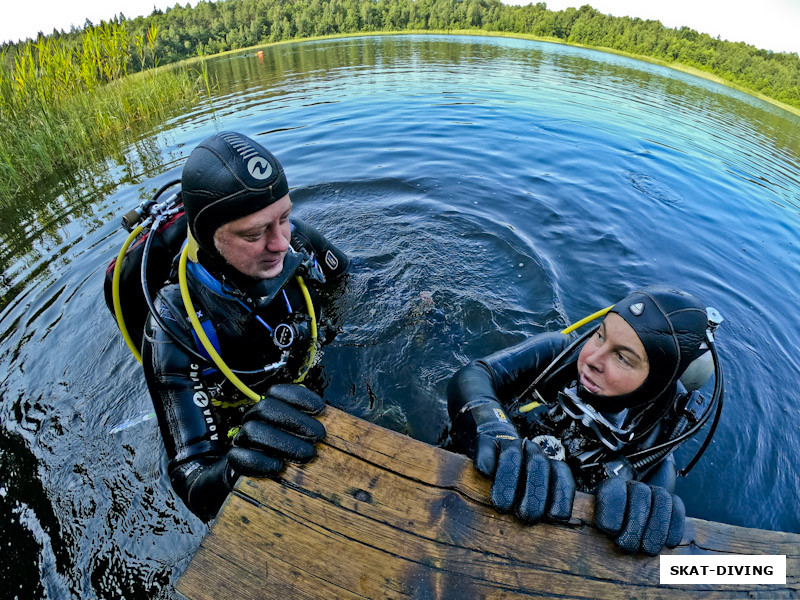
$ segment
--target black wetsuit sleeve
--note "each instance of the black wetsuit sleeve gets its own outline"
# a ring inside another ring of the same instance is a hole
[[[202,518],[211,518],[222,504],[233,482],[233,475],[226,465],[225,455],[227,450],[210,407],[211,396],[202,378],[200,366],[176,344],[151,316],[146,323],[142,352],[142,361],[146,379],[169,460],[168,472],[174,489],[190,510]],[[171,302],[165,300],[162,294],[175,294],[174,286],[168,286],[158,296],[155,305],[166,326],[176,325],[171,331],[192,347],[195,343],[173,315],[177,312]]]
[[[485,358],[473,361],[459,370],[451,380],[448,386],[448,404],[451,415],[469,400],[478,397],[484,397],[499,401],[504,406],[527,387],[542,370],[566,347],[568,338],[561,333],[545,333],[533,337],[509,348],[497,352]]]
[[[327,280],[331,281],[340,278],[347,272],[350,262],[346,254],[333,244],[315,228],[300,219],[291,219],[293,225],[292,236],[292,244],[295,249],[302,248],[309,252],[313,252]]]
[[[527,387],[534,379],[566,346],[568,338],[560,333],[549,333],[536,336],[514,346],[468,364],[460,369],[449,382],[447,392],[449,413],[451,421],[451,441],[455,449],[471,455],[478,435],[484,434],[496,437],[517,437],[516,431],[503,412],[511,401]]]

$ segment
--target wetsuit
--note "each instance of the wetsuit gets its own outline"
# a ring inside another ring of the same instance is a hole
[[[348,268],[349,259],[312,227],[292,218],[291,251],[286,255],[283,272],[273,279],[263,281],[271,286],[272,298],[256,297],[222,284],[197,262],[187,267],[187,281],[193,304],[204,327],[228,366],[238,371],[254,371],[287,358],[286,365],[268,373],[239,375],[245,384],[259,394],[273,384],[293,381],[305,363],[310,345],[309,320],[306,302],[295,276],[301,275],[309,291],[317,318],[321,315],[321,300],[340,280]],[[225,456],[230,447],[229,430],[240,426],[242,414],[254,404],[209,363],[198,364],[197,359],[188,354],[150,317],[146,324],[142,350],[143,366],[169,460],[168,472],[174,489],[194,513],[207,518],[217,511],[237,476],[226,463]],[[155,305],[164,323],[187,345],[203,353],[188,320],[177,282],[160,289]]]
[[[476,436],[481,433],[493,437],[520,437],[532,439],[542,436],[552,436],[560,441],[564,451],[564,458],[571,469],[578,490],[590,493],[599,482],[613,475],[639,480],[673,491],[675,480],[674,461],[671,454],[649,464],[645,468],[633,469],[623,455],[655,445],[670,428],[671,411],[662,411],[658,420],[631,443],[615,452],[606,447],[577,421],[560,410],[556,399],[559,391],[573,384],[577,376],[577,351],[560,364],[556,372],[549,374],[537,388],[545,402],[527,414],[520,413],[518,397],[567,346],[569,339],[560,333],[546,333],[535,336],[516,345],[470,363],[458,371],[448,385],[448,408],[451,419],[451,447],[474,458]],[[557,451],[551,438],[538,441],[548,455],[555,457]],[[665,394],[674,399],[676,386],[672,385]],[[523,405],[532,399],[526,396]]]

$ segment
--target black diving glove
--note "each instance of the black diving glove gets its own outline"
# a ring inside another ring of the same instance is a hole
[[[642,552],[651,556],[657,556],[665,547],[674,548],[682,541],[685,521],[685,507],[683,501],[676,495],[659,486],[652,486],[636,481],[627,481],[619,477],[613,477],[602,482],[597,488],[594,513],[594,519],[597,527],[614,539],[616,545],[623,551],[629,553]]]
[[[475,465],[479,472],[492,479],[490,498],[493,506],[501,513],[513,513],[525,524],[534,524],[545,518],[549,520],[564,521],[570,519],[575,495],[575,482],[567,463],[548,458],[537,444],[530,440],[497,438],[480,435],[477,441]]]
[[[325,402],[319,395],[298,384],[277,384],[270,387],[265,397],[245,414],[242,427],[233,439],[233,446],[227,453],[228,464],[238,474],[262,477],[275,475],[284,467],[284,461],[303,463],[310,461],[316,454],[314,444],[324,439],[326,432],[324,426],[311,415],[318,415],[324,408]]]

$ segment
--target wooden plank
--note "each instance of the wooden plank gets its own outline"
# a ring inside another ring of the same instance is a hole
[[[749,529],[688,518],[683,544],[671,552],[677,554],[787,554],[787,584],[783,586],[660,586],[658,557],[627,556],[617,551],[610,540],[592,528],[593,497],[579,493],[570,523],[523,526],[511,516],[497,514],[488,503],[489,482],[478,475],[468,459],[375,426],[328,406],[322,419],[329,433],[315,460],[306,466],[289,465],[279,480],[243,478],[230,496],[176,588],[190,600],[268,598],[506,598],[528,597],[591,598],[800,598],[800,535]]]

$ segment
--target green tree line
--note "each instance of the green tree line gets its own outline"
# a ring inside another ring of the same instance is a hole
[[[156,9],[151,15],[130,20],[119,14],[111,25],[124,26],[128,33],[127,72],[137,71],[149,63],[167,64],[201,53],[210,54],[272,42],[324,35],[382,31],[433,30],[481,30],[493,32],[519,33],[596,47],[602,47],[689,66],[714,74],[731,83],[800,108],[800,57],[794,53],[779,53],[758,49],[747,44],[724,41],[686,27],[669,29],[657,21],[606,15],[588,5],[559,11],[548,10],[544,2],[525,6],[507,6],[496,0],[221,0],[216,2],[202,1],[194,7],[177,5],[163,12]],[[65,33],[56,31],[45,37],[62,39],[67,44],[78,44],[85,29],[94,27],[88,20],[84,28]],[[6,44],[3,59],[9,64],[24,45]],[[147,32],[156,27],[160,35],[149,47]]]

